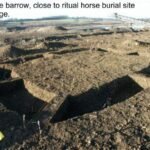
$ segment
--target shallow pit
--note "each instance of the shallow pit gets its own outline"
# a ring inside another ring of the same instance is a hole
[[[6,69],[2,68],[0,68],[0,81],[10,79],[11,77],[11,70]]]
[[[149,66],[145,68],[138,72],[139,73],[143,74],[149,77],[150,77],[150,64]]]
[[[146,40],[136,40],[137,43],[141,46],[146,46],[146,47],[150,46],[150,41]]]
[[[53,123],[61,122],[62,121],[75,117],[83,115],[87,113],[91,113],[91,112],[103,110],[105,108],[126,100],[133,96],[139,92],[143,90],[137,83],[128,76],[124,76],[124,77],[116,79],[109,83],[103,85],[96,89],[91,89],[84,93],[74,96],[68,96],[64,102],[59,108],[55,115],[53,117],[51,121]]]
[[[68,44],[67,44],[63,42],[45,42],[46,47],[49,49],[49,48],[52,49],[57,49],[67,47],[68,46],[75,47],[78,45]]]
[[[0,83],[0,104],[1,104],[7,108],[9,110],[16,112],[20,115],[25,115],[27,119],[32,119],[34,115],[35,115],[39,112],[41,112],[45,105],[46,105],[54,98],[54,94],[50,93],[47,92],[41,89],[40,88],[28,83],[28,82],[21,79],[13,79],[10,81],[5,81]]]
[[[69,39],[76,38],[78,36],[74,35],[65,35],[63,36],[51,36],[44,39],[47,41],[59,41]]]
[[[139,56],[139,53],[137,52],[132,52],[127,54],[130,56]]]

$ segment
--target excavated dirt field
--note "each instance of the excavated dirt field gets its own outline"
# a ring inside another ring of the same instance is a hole
[[[84,150],[88,149],[93,150],[98,149],[107,150],[111,149],[122,150],[150,150],[150,31],[143,31],[135,32],[128,30],[108,31],[98,30],[71,32],[69,26],[63,27],[59,26],[50,30],[50,28],[28,29],[21,31],[11,31],[0,32],[1,41],[0,44],[0,130],[6,136],[0,143],[0,149],[21,150],[27,150],[31,149],[36,150]]]

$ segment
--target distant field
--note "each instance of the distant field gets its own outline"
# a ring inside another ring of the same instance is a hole
[[[58,19],[54,20],[55,19],[51,20],[43,20],[37,21],[39,20],[25,21],[21,20],[15,21],[5,22],[1,23],[0,27],[1,25],[1,27],[3,26],[8,27],[21,26],[19,25],[30,26],[34,26],[32,25],[36,26],[39,25],[37,26],[44,25],[60,25],[75,24],[82,24],[89,23],[95,20],[93,19]]]

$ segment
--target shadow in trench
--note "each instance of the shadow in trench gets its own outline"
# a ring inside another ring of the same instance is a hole
[[[11,146],[16,143],[18,143],[22,144],[22,142],[37,133],[39,130],[36,120],[38,120],[39,111],[41,116],[42,113],[44,117],[48,117],[49,116],[49,112],[44,112],[43,107],[48,104],[47,103],[41,99],[38,98],[31,94],[26,88],[23,80],[21,79],[12,79],[10,80],[1,81],[0,84],[0,130],[4,133],[5,137],[5,139],[4,140],[0,142],[0,149],[5,149]],[[23,127],[23,115],[25,115],[25,118],[26,128]],[[40,117],[40,121],[42,121],[41,119]],[[34,123],[31,122],[34,121]]]
[[[138,72],[139,73],[146,75],[148,77],[150,77],[150,66],[146,67],[148,68],[145,68]]]
[[[11,77],[11,70],[0,68],[0,81],[7,80],[5,79],[10,79]]]
[[[47,47],[48,48],[56,49],[57,51],[57,49],[67,47],[67,46],[76,47],[78,45],[71,44],[67,44],[63,42],[45,42],[45,44]]]
[[[63,54],[74,53],[81,52],[89,50],[84,48],[80,48],[78,49],[73,49],[65,50],[54,52],[54,54],[63,55]]]
[[[144,90],[142,88],[129,77],[128,76],[124,76],[124,77],[116,79],[109,83],[103,85],[96,89],[91,89],[84,93],[74,96],[68,96],[64,102],[59,108],[55,115],[53,117],[51,121],[53,123],[61,122],[62,121],[75,117],[96,111],[98,111],[102,110],[108,106],[110,106],[119,103],[128,99],[136,94],[142,90]]]
[[[59,41],[69,39],[78,37],[75,35],[65,35],[63,36],[52,36],[45,38],[45,40],[50,41]]]
[[[10,110],[14,111],[21,115],[25,114],[27,118],[31,119],[33,114],[37,113],[41,108],[47,104],[47,103],[42,100],[38,98],[33,96],[25,87],[24,82],[22,79],[14,79],[10,81],[5,81],[0,83],[0,103],[4,105],[4,106]]]

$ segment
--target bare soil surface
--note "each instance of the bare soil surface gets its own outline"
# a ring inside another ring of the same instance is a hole
[[[150,47],[149,36],[150,31],[144,31],[134,32],[128,29],[112,30],[106,31],[99,29],[87,31],[79,29],[74,25],[67,26],[45,27],[33,27],[29,29],[24,29],[20,31],[1,31],[0,54],[0,131],[4,133],[5,137],[0,143],[0,149],[20,150],[22,149],[45,150],[49,149],[54,150],[58,149],[67,150],[77,149],[81,150],[88,149],[114,149],[118,150],[123,149],[127,150],[132,149],[150,150],[150,144],[150,73]]]

